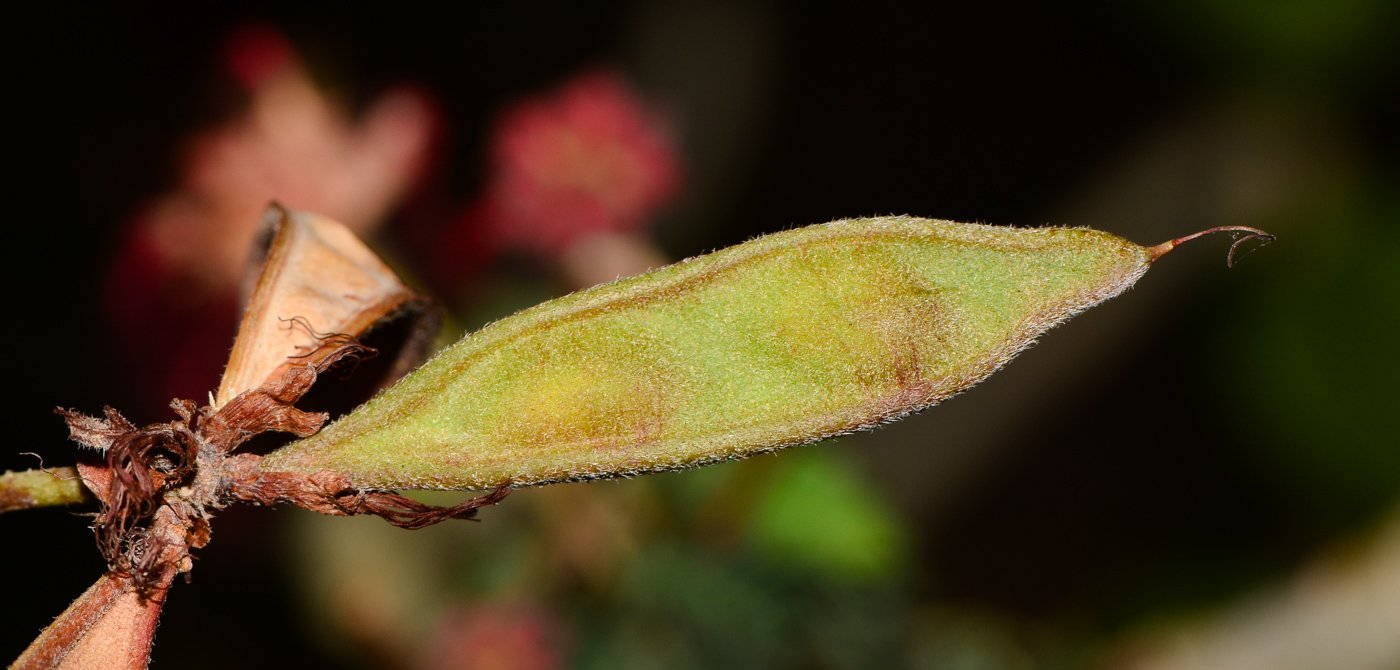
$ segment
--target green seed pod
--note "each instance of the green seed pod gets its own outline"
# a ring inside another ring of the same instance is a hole
[[[78,504],[92,499],[87,490],[83,485],[76,469],[71,467],[62,467],[51,470],[32,470],[17,472],[6,471],[0,474],[0,512],[40,507]]]
[[[797,445],[885,423],[932,405],[980,382],[1054,325],[1130,287],[1169,245],[1149,249],[1097,230],[1059,228],[1019,229],[905,217],[838,221],[770,235],[731,248],[553,300],[487,326],[459,342],[360,408],[315,435],[271,453],[262,464],[266,471],[337,472],[364,488],[475,489],[610,477],[675,469]]]

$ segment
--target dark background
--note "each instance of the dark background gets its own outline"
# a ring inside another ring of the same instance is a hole
[[[919,541],[918,598],[988,607],[1020,621],[1074,620],[1107,636],[1154,612],[1214,603],[1288,573],[1315,551],[1382,518],[1400,481],[1393,417],[1395,354],[1365,349],[1392,340],[1396,323],[1394,243],[1400,147],[1394,8],[1356,1],[1337,10],[1371,18],[1303,21],[1302,38],[1201,3],[1126,11],[1106,3],[771,3],[700,12],[693,45],[662,4],[525,2],[443,14],[425,4],[375,7],[144,3],[122,11],[70,8],[10,22],[7,105],[10,111],[8,274],[9,435],[0,468],[33,468],[32,450],[52,465],[72,462],[56,407],[120,406],[131,381],[119,378],[101,316],[100,285],[124,221],[174,180],[180,137],[217,120],[227,109],[213,72],[220,38],[249,19],[274,23],[354,100],[406,78],[433,90],[449,122],[438,179],[447,198],[467,199],[479,185],[485,125],[500,105],[596,65],[617,66],[680,113],[686,158],[698,155],[693,196],[657,226],[659,245],[677,259],[742,241],[764,232],[851,216],[898,213],[1001,224],[1095,225],[1152,244],[1220,219],[1207,198],[1225,168],[1208,158],[1162,174],[1197,186],[1132,187],[1142,155],[1234,143],[1226,128],[1275,128],[1278,165],[1312,164],[1302,183],[1342,184],[1281,215],[1269,207],[1251,223],[1280,227],[1281,241],[1226,273],[1222,241],[1182,251],[1181,266],[1084,319],[1086,346],[1073,349],[1074,325],[1025,356],[1058,360],[934,410],[997,426],[995,456],[968,471],[922,457],[939,446],[935,428],[881,431],[855,447],[908,516]],[[189,584],[176,584],[158,635],[156,667],[328,667],[340,661],[308,639],[271,531],[277,511],[237,509],[221,514]],[[103,569],[84,519],[61,509],[0,517],[4,586],[0,657],[13,656]],[[1260,330],[1284,322],[1315,326],[1309,345],[1326,354],[1311,382],[1286,350],[1255,338]],[[1315,246],[1339,217],[1359,221],[1325,273],[1298,246]],[[1302,403],[1314,433],[1289,423],[1291,384],[1344,405],[1328,414],[1325,400]],[[948,468],[947,495],[928,494],[917,473]],[[926,429],[926,448],[875,445],[883,434],[905,445]],[[1016,395],[1023,383],[1042,397],[1028,405]],[[1041,376],[1072,369],[1064,384]],[[1014,411],[998,415],[1000,392]],[[1137,220],[1105,221],[1114,210]]]

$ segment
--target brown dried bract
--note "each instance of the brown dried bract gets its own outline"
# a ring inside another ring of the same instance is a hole
[[[187,401],[172,402],[178,420],[138,428],[109,407],[102,419],[60,409],[74,439],[103,453],[100,462],[81,462],[78,470],[101,504],[94,526],[100,547],[110,572],[54,622],[11,667],[20,669],[75,667],[145,667],[156,619],[174,577],[192,569],[191,550],[205,546],[210,539],[209,518],[214,511],[237,501],[266,505],[289,503],[329,515],[375,514],[402,528],[421,528],[451,518],[472,519],[478,508],[497,503],[509,493],[506,487],[448,508],[426,505],[392,492],[359,490],[344,476],[328,471],[311,474],[261,471],[261,455],[230,453],[250,438],[270,430],[305,436],[317,432],[328,416],[299,410],[294,405],[331,367],[371,356],[376,352],[344,336],[326,339],[327,351],[310,359],[316,361],[287,369],[279,378],[238,396],[217,409]]]
[[[379,257],[343,225],[317,215],[291,210],[275,203],[269,206],[249,266],[247,305],[229,363],[212,405],[217,409],[242,394],[284,376],[287,371],[315,361],[334,350],[326,346],[339,337],[361,336],[381,324],[404,318],[411,320],[411,333],[388,372],[389,382],[411,370],[421,361],[439,324],[439,314],[428,299],[407,287]],[[348,335],[324,335],[315,329]]]
[[[290,503],[332,515],[376,514],[403,528],[418,528],[450,518],[470,518],[478,507],[496,503],[506,494],[504,489],[454,507],[431,507],[394,493],[358,490],[345,477],[332,473],[262,473],[260,455],[229,455],[248,439],[270,430],[304,436],[316,433],[328,418],[326,414],[301,411],[293,405],[312,388],[318,377],[337,365],[373,356],[375,351],[343,336],[327,339],[328,352],[321,352],[309,363],[287,369],[279,378],[236,397],[217,410],[187,401],[172,402],[179,420],[138,428],[109,407],[103,420],[60,409],[75,440],[105,452],[102,465],[85,464],[81,471],[102,505],[94,524],[100,548],[113,573],[129,576],[139,590],[166,582],[166,570],[186,571],[188,549],[207,543],[209,513],[235,500],[265,504]]]
[[[261,432],[277,431],[304,437],[318,432],[329,415],[302,411],[294,406],[332,368],[344,369],[377,354],[356,338],[388,320],[410,319],[408,335],[381,385],[392,382],[422,360],[439,320],[428,299],[409,289],[374,253],[339,223],[272,205],[266,214],[262,245],[253,254],[254,288],[221,388],[206,407],[185,399],[171,402],[178,419],[139,428],[109,406],[101,419],[59,408],[74,440],[97,452],[80,455],[78,472],[101,506],[93,524],[99,547],[109,566],[108,573],[43,632],[11,668],[145,668],[159,611],[175,576],[192,568],[191,552],[210,541],[210,515],[229,504],[241,501],[262,504],[290,503],[331,515],[376,514],[401,527],[418,528],[450,518],[472,518],[477,508],[500,501],[506,489],[450,507],[431,507],[391,492],[361,490],[337,473],[263,473],[260,456],[233,452]]]

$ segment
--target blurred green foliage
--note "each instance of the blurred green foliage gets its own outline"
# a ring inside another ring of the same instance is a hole
[[[1400,4],[1387,0],[1244,0],[1225,2],[1214,0],[1187,0],[1183,2],[1161,2],[1133,4],[1131,9],[1159,28],[1159,38],[1171,43],[1167,50],[1199,59],[1227,79],[1243,79],[1291,87],[1363,82],[1391,66],[1396,48],[1393,29],[1400,17]]]
[[[1286,240],[1268,250],[1268,263],[1253,259],[1244,284],[1232,291],[1220,327],[1206,327],[1203,332],[1219,334],[1206,343],[1217,353],[1207,356],[1222,410],[1244,455],[1274,481],[1299,516],[1312,522],[1314,532],[1354,526],[1384,512],[1400,491],[1400,440],[1396,433],[1396,412],[1400,405],[1400,353],[1393,341],[1400,326],[1400,202],[1394,193],[1378,187],[1337,196],[1313,212],[1302,214]]]
[[[777,563],[811,570],[838,580],[862,581],[893,577],[908,564],[909,531],[888,503],[877,495],[877,489],[857,476],[851,465],[837,453],[828,448],[807,450],[785,457],[754,511],[750,531],[757,545]]]

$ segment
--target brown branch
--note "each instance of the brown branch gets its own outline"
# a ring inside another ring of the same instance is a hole
[[[127,670],[143,670],[147,667],[155,628],[167,594],[170,580],[174,574],[172,570],[152,589],[137,589],[131,576],[110,572],[103,576],[45,629],[11,666],[11,670],[50,670],[54,668],[105,668]]]

